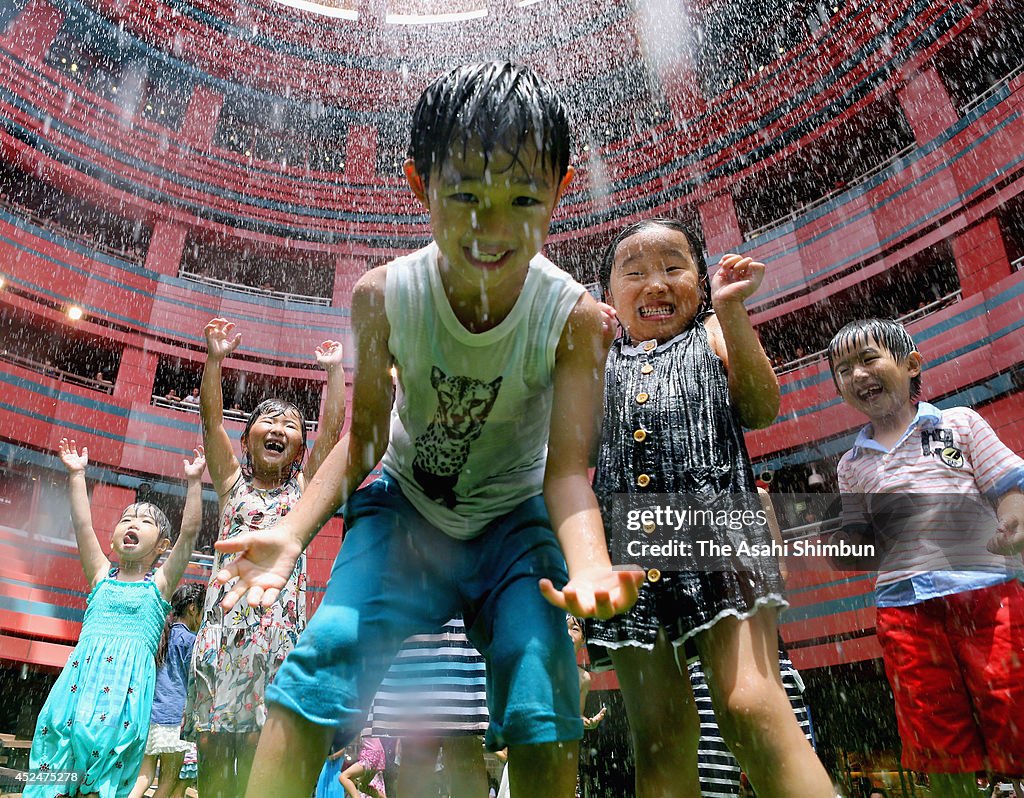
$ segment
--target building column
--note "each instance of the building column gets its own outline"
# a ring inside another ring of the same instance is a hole
[[[184,139],[195,146],[205,149],[211,144],[224,100],[224,95],[204,85],[198,85],[194,89],[190,98],[181,129],[181,133]]]
[[[377,153],[378,131],[375,126],[361,125],[351,125],[348,129],[346,138],[344,168],[343,174],[347,183],[354,183],[371,184],[375,182],[377,170]]]
[[[175,222],[157,221],[154,226],[147,253],[145,263],[146,268],[158,273],[170,276],[178,276],[188,230],[186,226]]]
[[[65,14],[46,0],[30,0],[27,6],[13,21],[2,39],[7,43],[21,49],[31,56],[43,59],[53,42],[65,18]]]
[[[732,194],[723,193],[701,203],[698,207],[706,247],[710,258],[716,259],[723,254],[736,251],[743,243],[743,236],[740,228]]]
[[[951,244],[964,297],[980,292],[1012,273],[1010,262],[1003,237],[997,219],[989,217],[961,232],[952,238]]]
[[[953,104],[938,72],[933,66],[929,65],[916,70],[903,72],[904,85],[897,90],[896,94],[904,113],[914,132],[917,143],[922,144],[932,140],[959,120],[959,113]]]
[[[152,396],[159,357],[157,353],[143,350],[129,345],[123,351],[114,386],[113,396],[117,399],[121,399],[142,404],[149,404]]]
[[[337,256],[335,262],[335,278],[332,296],[332,307],[339,308],[351,308],[352,293],[355,282],[367,271],[367,263],[364,259],[350,255],[343,254]]]

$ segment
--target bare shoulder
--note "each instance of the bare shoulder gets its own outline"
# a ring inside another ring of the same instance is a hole
[[[356,282],[353,288],[353,304],[359,299],[366,300],[376,297],[383,299],[385,290],[387,271],[387,264],[372,268],[362,275]]]
[[[704,318],[703,322],[712,351],[728,366],[728,354],[721,325],[716,314],[711,313]]]
[[[573,351],[581,344],[596,343],[598,350],[602,348],[602,332],[605,318],[596,301],[588,292],[584,292],[570,312],[563,328],[558,347],[558,356],[560,357]]]
[[[353,288],[351,304],[351,308],[353,323],[361,326],[370,325],[378,329],[387,327],[387,320],[385,310],[385,293],[387,269],[386,264],[374,268],[367,272],[358,279]]]

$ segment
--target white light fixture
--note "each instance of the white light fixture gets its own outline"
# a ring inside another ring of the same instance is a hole
[[[808,486],[813,487],[821,487],[824,483],[824,478],[817,470],[816,465],[812,464],[811,467],[811,472],[807,481]]]

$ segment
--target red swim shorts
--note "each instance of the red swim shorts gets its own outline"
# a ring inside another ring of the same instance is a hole
[[[995,586],[932,599],[912,606],[878,608],[876,625],[887,675],[895,696],[897,720],[903,745],[902,764],[906,769],[939,773],[986,771],[1020,777],[1024,769],[1024,585],[1014,580]]]

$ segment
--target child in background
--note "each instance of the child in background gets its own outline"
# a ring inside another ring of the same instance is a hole
[[[159,767],[159,783],[153,798],[174,798],[184,794],[185,784],[179,778],[185,755],[192,744],[181,738],[182,722],[193,647],[201,620],[205,587],[194,583],[178,586],[171,598],[171,613],[167,618],[156,656],[157,672],[151,722],[144,759],[130,798],[142,798],[151,785]]]
[[[89,452],[84,446],[79,454],[75,440],[60,439],[60,458],[68,472],[72,519],[81,563],[90,589],[79,641],[54,685],[38,717],[30,755],[30,770],[80,772],[81,781],[63,786],[77,795],[122,798],[130,794],[143,757],[150,721],[156,675],[155,655],[170,605],[167,601],[186,568],[201,524],[201,476],[206,464],[201,447],[194,450],[193,462],[185,461],[187,491],[180,532],[164,564],[157,569],[156,563],[171,544],[172,530],[166,515],[151,503],[136,503],[125,508],[112,533],[111,547],[116,566],[104,554],[93,526],[85,474]],[[63,793],[60,787],[33,783],[23,793],[31,798],[49,798]]]
[[[266,717],[264,691],[305,625],[305,556],[298,557],[276,601],[266,607],[243,601],[228,612],[220,605],[227,589],[215,580],[216,575],[235,555],[217,553],[194,651],[186,712],[186,734],[197,741],[199,752],[199,792],[206,798],[236,798],[244,790],[260,730]],[[220,541],[245,533],[263,534],[289,512],[337,440],[345,415],[345,391],[341,344],[326,340],[315,349],[317,362],[327,373],[327,389],[319,435],[304,469],[301,464],[306,452],[306,429],[301,412],[291,403],[276,399],[264,400],[250,415],[241,436],[243,463],[238,462],[223,424],[222,363],[240,345],[241,334],[234,334],[234,324],[218,317],[204,327],[208,353],[200,388],[200,409],[211,478],[219,497],[222,523]]]
[[[827,350],[834,381],[844,401],[870,419],[836,469],[843,498],[843,533],[858,537],[875,521],[897,513],[903,523],[899,535],[884,552],[876,584],[877,631],[887,675],[894,693],[904,768],[929,773],[931,795],[941,798],[976,796],[975,771],[1021,776],[1024,771],[1024,669],[1024,593],[1020,553],[1024,547],[1024,461],[1005,446],[982,417],[968,407],[941,409],[920,400],[922,357],[903,325],[891,320],[868,319],[847,324],[833,338]],[[884,543],[893,529],[887,524],[876,530]],[[974,518],[963,513],[970,502]]]
[[[385,752],[380,740],[371,736],[362,736],[358,746],[358,757],[355,762],[345,768],[337,778],[343,788],[346,798],[386,798],[384,775],[386,764]]]
[[[524,67],[492,62],[461,67],[436,80],[421,96],[414,113],[406,176],[415,195],[429,212],[434,243],[360,277],[352,297],[352,324],[357,346],[351,428],[293,512],[265,536],[247,535],[216,543],[221,551],[244,552],[218,578],[240,577],[224,600],[227,607],[246,594],[250,603],[274,601],[303,548],[344,501],[346,532],[323,602],[271,688],[272,707],[249,786],[249,798],[308,797],[336,729],[355,737],[389,663],[409,635],[435,631],[457,613],[464,617],[469,639],[487,660],[490,723],[486,741],[491,750],[509,746],[512,788],[522,796],[570,798],[575,790],[580,721],[576,669],[563,614],[610,616],[632,605],[642,573],[612,570],[587,469],[600,398],[604,316],[583,288],[539,254],[557,202],[570,179],[568,111],[551,86]],[[383,476],[356,491],[382,457]],[[391,366],[397,370],[397,395],[392,389]]]
[[[752,327],[744,303],[757,289],[764,276],[764,265],[736,255],[725,255],[710,283],[699,245],[683,225],[672,219],[651,219],[627,226],[612,241],[600,266],[600,282],[626,333],[613,346],[607,358],[603,428],[594,486],[608,519],[615,494],[679,494],[726,501],[731,494],[755,494],[755,484],[740,425],[764,427],[773,422],[779,406],[778,381]],[[700,794],[697,757],[700,723],[680,647],[693,638],[703,663],[722,734],[762,798],[832,798],[831,782],[798,726],[781,681],[778,666],[777,609],[785,605],[777,563],[767,557],[730,568],[661,572],[652,568],[635,607],[621,618],[588,624],[588,641],[610,649],[630,723],[636,762],[637,798]],[[746,530],[750,543],[769,544],[769,529],[754,524]],[[591,663],[607,667],[607,655],[594,649]],[[711,526],[707,532],[721,536],[728,530]]]
[[[375,695],[367,725],[371,736],[401,740],[401,759],[395,791],[397,798],[437,798],[442,771],[451,795],[482,796],[487,790],[487,774],[482,738],[488,726],[485,660],[467,639],[464,620],[459,617],[451,619],[438,634],[415,635],[404,642]]]

